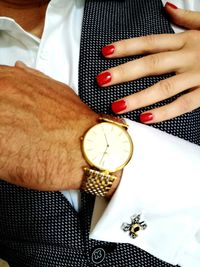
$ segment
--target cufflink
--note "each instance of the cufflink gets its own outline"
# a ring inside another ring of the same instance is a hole
[[[130,224],[126,223],[123,223],[121,227],[124,232],[129,232],[129,236],[134,239],[138,236],[138,232],[141,230],[145,230],[147,228],[147,224],[143,221],[140,221],[141,215],[139,214],[140,215],[135,215],[131,217],[131,222]]]

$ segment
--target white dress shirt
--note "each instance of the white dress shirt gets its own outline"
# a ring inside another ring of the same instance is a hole
[[[91,231],[91,238],[108,241],[131,243],[147,251],[153,255],[172,264],[178,264],[183,267],[200,267],[200,199],[199,195],[200,157],[200,147],[148,126],[127,120],[135,148],[133,158],[124,171],[120,184],[111,200],[108,202],[103,199],[97,198],[93,215]],[[0,17],[0,64],[14,65],[17,60],[21,60],[29,66],[38,69],[55,79],[70,85],[78,94],[78,66],[81,26],[84,4],[84,0],[52,0],[48,6],[46,14],[44,31],[41,40],[25,31],[11,18]],[[125,222],[130,223],[130,217],[135,214],[141,214],[141,217],[148,225],[146,230],[139,232],[139,236],[135,239],[131,239],[127,233],[121,230],[121,225]],[[200,10],[200,0],[175,0],[171,2],[181,8]],[[77,211],[80,205],[79,192],[74,190],[62,192]],[[174,27],[176,32],[180,31],[179,27]]]

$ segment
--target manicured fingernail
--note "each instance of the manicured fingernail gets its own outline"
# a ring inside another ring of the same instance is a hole
[[[104,72],[102,73],[98,75],[97,75],[96,79],[99,86],[102,86],[108,83],[112,80],[112,77],[110,72]]]
[[[104,56],[108,56],[113,54],[115,50],[115,49],[114,45],[110,45],[103,47],[101,51],[103,55]]]
[[[125,100],[118,100],[120,101],[113,102],[111,107],[113,112],[118,113],[125,110],[127,106],[127,104]]]
[[[169,2],[166,2],[165,7],[169,7],[174,9],[178,9],[178,7],[173,4]]]
[[[144,113],[139,115],[141,116],[139,118],[142,123],[151,122],[149,121],[153,120],[153,114],[151,113]]]

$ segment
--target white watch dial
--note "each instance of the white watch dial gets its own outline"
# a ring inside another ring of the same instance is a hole
[[[125,129],[113,123],[107,122],[103,122],[96,125],[89,130],[86,134],[83,141],[83,149],[86,159],[90,165],[94,166],[101,170],[107,170],[110,172],[114,172],[122,168],[127,164],[130,159],[132,155],[133,150],[133,146],[132,141],[129,135]]]

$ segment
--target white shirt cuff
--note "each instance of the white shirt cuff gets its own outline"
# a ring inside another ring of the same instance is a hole
[[[191,252],[195,242],[198,249],[200,248],[200,240],[195,239],[200,227],[200,202],[199,191],[200,157],[200,147],[184,140],[148,126],[127,120],[129,125],[129,132],[132,137],[134,145],[134,153],[132,159],[125,168],[120,184],[112,198],[109,202],[101,198],[96,199],[92,222],[90,237],[94,239],[113,242],[130,243],[171,264],[181,264],[184,266],[196,267],[196,265],[183,265],[183,257],[190,259],[187,252],[191,243]],[[128,232],[124,232],[121,228],[122,223],[131,223],[131,216],[141,214],[141,220],[146,221],[147,227],[144,231],[140,231],[137,238],[133,239],[129,236]],[[198,267],[200,266],[200,260],[197,259]]]

